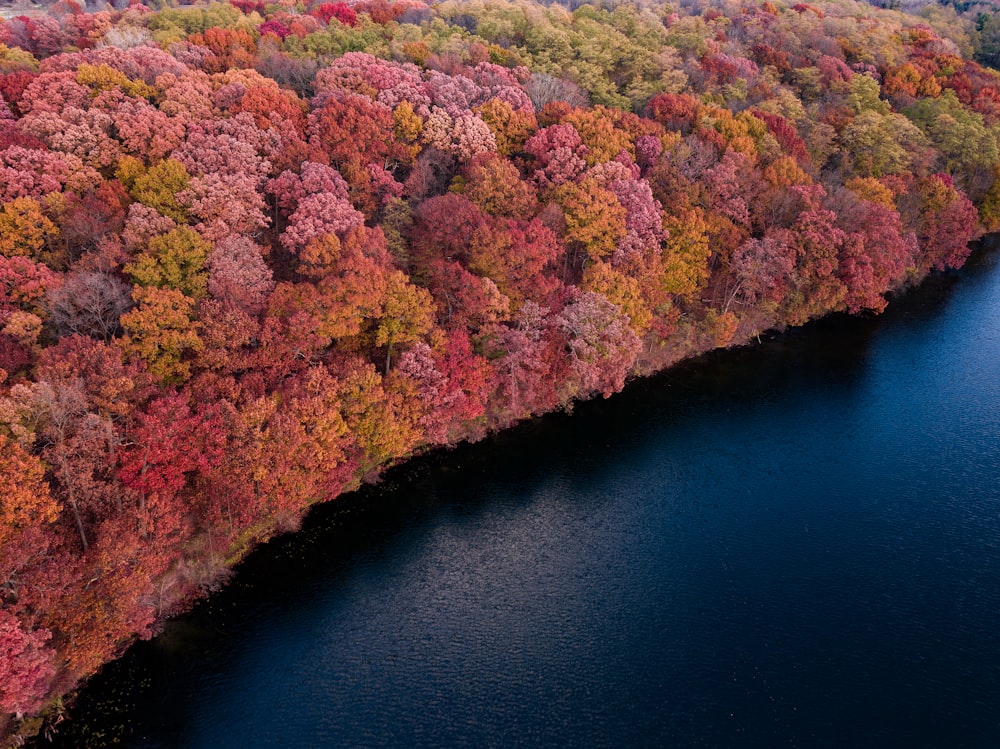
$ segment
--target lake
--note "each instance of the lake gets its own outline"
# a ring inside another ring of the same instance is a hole
[[[389,473],[384,483],[314,510],[300,533],[275,540],[249,557],[228,586],[108,667],[84,690],[59,735],[59,746],[206,747],[724,747],[1000,747],[1000,250],[978,250],[963,271],[930,279],[875,318],[833,317],[740,350],[715,352],[628,387],[624,393],[520,426],[475,445],[421,458]]]

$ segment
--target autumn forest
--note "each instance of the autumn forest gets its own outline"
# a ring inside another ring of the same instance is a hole
[[[799,4],[737,0],[544,5],[528,0],[306,2],[237,0],[173,7],[160,3],[91,7],[63,1],[0,19],[0,738],[31,734],[59,718],[63,697],[133,641],[223,582],[229,569],[257,544],[297,526],[309,507],[377,478],[384,468],[422,451],[478,438],[521,420],[615,392],[628,380],[713,348],[738,345],[833,312],[878,314],[892,293],[965,261],[970,238],[1000,228],[1000,74],[973,62],[975,28],[941,7],[918,18],[847,0]]]

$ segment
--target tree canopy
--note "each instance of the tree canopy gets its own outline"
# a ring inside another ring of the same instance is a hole
[[[529,0],[298,2],[102,3],[99,9],[61,0],[44,13],[7,13],[0,23],[0,732],[13,732],[108,659],[208,588],[253,545],[296,525],[311,504],[330,499],[422,449],[474,439],[523,419],[621,389],[627,379],[716,346],[736,345],[831,312],[879,313],[891,291],[963,262],[976,233],[1000,228],[1000,74],[969,59],[980,39],[984,58],[996,58],[996,19],[977,29],[942,10],[909,16],[849,0],[686,3],[619,2],[542,4]]]

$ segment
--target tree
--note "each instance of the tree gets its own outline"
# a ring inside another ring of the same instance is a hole
[[[522,150],[526,141],[537,129],[538,125],[534,114],[531,110],[516,109],[509,102],[494,98],[476,108],[476,113],[492,132],[497,146],[497,153],[502,156],[509,156]]]
[[[642,347],[639,338],[630,326],[628,317],[615,305],[598,293],[583,292],[558,315],[557,324],[568,339],[572,376],[565,386],[568,390],[567,397],[580,398],[599,392],[608,397],[622,388],[626,377],[631,370]]]
[[[924,147],[924,136],[907,118],[897,114],[883,115],[873,110],[866,110],[857,116],[842,132],[841,143],[851,157],[856,173],[863,177],[872,176],[876,177],[904,172],[910,169],[913,154]]]
[[[777,304],[784,298],[793,275],[796,259],[795,248],[774,236],[766,236],[761,239],[751,238],[738,247],[732,255],[731,266],[734,282],[723,311],[728,311],[733,301],[748,305],[765,304]]]
[[[69,391],[78,384],[83,390],[88,410],[118,422],[136,408],[138,404],[150,397],[151,377],[136,365],[124,362],[121,349],[117,345],[77,335],[68,335],[40,353],[36,374],[38,382],[51,382],[54,391]]]
[[[189,214],[200,221],[195,227],[206,240],[218,241],[235,234],[255,235],[271,223],[264,213],[265,201],[258,188],[258,180],[253,176],[245,173],[231,174],[213,174],[192,178],[186,190],[177,194],[177,199],[188,208]]]
[[[47,295],[59,286],[62,279],[43,263],[18,255],[9,258],[0,256],[0,310],[4,306],[11,306],[38,315],[44,315],[46,307],[45,302]]]
[[[417,342],[401,355],[393,375],[397,381],[402,377],[413,389],[411,408],[419,414],[417,424],[421,431],[422,439],[434,444],[449,444],[456,436],[468,434],[472,421],[482,416],[485,410],[484,398],[488,390],[487,378],[489,373],[486,361],[472,353],[468,337],[457,330],[445,342],[442,350],[434,350],[425,342]]]
[[[576,129],[571,124],[558,124],[543,128],[534,134],[525,144],[525,152],[534,157],[537,165],[534,177],[540,187],[556,187],[575,179],[584,171],[587,165],[586,159],[588,151]]]
[[[968,244],[976,230],[977,214],[975,208],[965,195],[956,189],[950,177],[938,173],[916,181],[915,195],[908,196],[908,203],[916,198],[918,222],[917,234],[920,247],[918,266],[925,274],[929,269],[940,270],[959,267],[969,255],[970,250]],[[913,210],[909,205],[903,210]]]
[[[271,270],[264,261],[262,248],[245,237],[233,237],[220,241],[208,256],[206,263],[209,273],[207,287],[212,297],[237,307],[252,315],[259,314],[266,305],[267,299],[274,287]]]
[[[43,213],[39,204],[33,199],[24,197],[15,199],[0,205],[0,254],[6,257],[38,255],[41,251],[57,234],[57,228]]]
[[[48,302],[52,321],[61,335],[74,334],[86,335],[108,342],[119,330],[119,319],[132,305],[128,286],[118,278],[108,273],[99,271],[76,271],[67,275],[63,284],[49,293]]]
[[[196,300],[204,297],[207,287],[207,279],[203,269],[212,246],[195,231],[187,227],[180,227],[149,240],[148,249],[125,266],[124,270],[139,286],[176,289],[186,296]]]
[[[647,115],[671,130],[678,130],[687,134],[692,130],[697,120],[699,105],[698,100],[689,94],[665,93],[653,97],[648,103],[646,109]]]
[[[72,171],[73,160],[62,154],[38,148],[28,148],[16,144],[12,144],[0,151],[0,199],[8,201],[18,198],[32,198],[38,201],[48,194],[61,191]]]
[[[210,410],[200,413],[194,412],[182,394],[167,394],[151,402],[144,412],[138,415],[129,443],[121,453],[118,474],[123,484],[138,495],[137,524],[139,536],[144,539],[155,536],[160,543],[184,535],[184,524],[191,521],[187,516],[187,508],[180,502],[180,495],[192,475],[207,474],[222,461],[224,441],[220,422]]]
[[[530,184],[521,180],[518,170],[511,162],[491,154],[482,154],[471,161],[466,170],[466,181],[464,195],[488,214],[521,219],[528,219],[537,212],[538,203],[535,191]]]
[[[33,712],[41,707],[56,674],[54,651],[46,644],[51,638],[51,632],[46,629],[26,631],[16,617],[0,608],[0,711],[20,715]]]
[[[793,324],[800,324],[811,318],[840,307],[846,295],[846,288],[837,274],[840,253],[847,238],[846,233],[835,225],[837,216],[834,212],[820,208],[820,201],[825,195],[821,187],[797,188],[806,204],[787,233],[776,233],[777,239],[794,247],[796,252],[796,265],[793,277],[793,288],[789,298],[789,316]]]
[[[300,166],[298,173],[287,169],[266,184],[267,192],[274,196],[275,203],[280,212],[286,216],[294,212],[302,199],[310,195],[326,193],[343,200],[349,199],[349,187],[337,170],[327,165],[306,160]]]
[[[135,200],[180,223],[187,222],[187,209],[177,200],[177,195],[188,187],[191,177],[184,165],[175,159],[171,158],[161,162],[147,170],[136,160],[127,157],[119,164],[118,175]]]
[[[628,317],[632,327],[640,336],[650,328],[653,316],[651,306],[647,300],[643,283],[638,279],[615,268],[611,264],[604,262],[595,262],[585,270],[580,288],[586,291],[599,293],[621,309]]]
[[[264,129],[275,127],[286,131],[290,126],[298,134],[304,133],[306,105],[294,92],[281,89],[266,79],[261,84],[248,87],[237,104],[232,107],[233,113],[242,111],[252,114],[258,127]]]
[[[175,288],[137,287],[133,289],[132,296],[139,306],[121,317],[121,324],[127,335],[119,340],[123,351],[132,358],[145,362],[150,373],[157,377],[165,384],[175,384],[186,380],[190,374],[190,365],[187,359],[188,354],[201,350],[203,344],[198,334],[199,324],[193,319],[195,301]]]
[[[555,190],[554,197],[563,210],[566,228],[565,239],[584,251],[586,257],[595,260],[609,257],[627,234],[627,213],[613,193],[602,187],[593,178],[586,178],[580,182],[566,183]]]
[[[434,307],[432,297],[428,291],[409,282],[405,274],[399,271],[391,271],[387,276],[385,294],[381,312],[378,317],[375,330],[375,345],[386,349],[385,373],[389,372],[393,345],[415,341],[430,331],[434,321]]]
[[[583,107],[589,103],[589,98],[586,92],[574,82],[545,73],[537,73],[532,75],[525,86],[525,90],[537,110],[541,110],[552,102],[564,103],[571,107]]]
[[[572,126],[579,135],[586,149],[585,160],[591,166],[612,160],[622,153],[626,153],[630,158],[634,157],[634,148],[633,137],[624,129],[618,126],[619,111],[601,106],[597,106],[592,109],[584,110],[580,109],[574,110],[563,118],[563,123]]]
[[[626,232],[624,237],[618,242],[613,256],[616,263],[621,264],[632,256],[645,257],[659,254],[666,235],[663,229],[663,221],[662,206],[653,196],[650,186],[645,180],[628,179],[622,180],[611,180],[607,187],[626,211],[625,224]]]
[[[171,152],[179,146],[185,136],[184,121],[179,117],[170,117],[144,100],[138,99],[127,99],[118,105],[114,114],[114,124],[118,137],[129,154],[144,161],[150,165],[155,165],[168,157]]]
[[[413,231],[415,258],[426,265],[432,257],[468,261],[468,245],[472,237],[481,231],[488,231],[487,217],[479,207],[464,196],[452,193],[422,201],[417,210],[417,223]]]
[[[362,226],[364,222],[364,215],[358,211],[345,199],[333,193],[318,193],[309,195],[300,200],[296,209],[289,217],[287,226],[281,237],[281,243],[289,251],[294,253],[299,252],[311,241],[327,234],[344,235],[351,229]]]
[[[249,459],[250,508],[262,508],[246,518],[287,528],[295,526],[307,506],[342,490],[354,467],[346,455],[352,444],[352,436],[342,415],[339,384],[323,365],[314,365],[285,380],[278,395],[253,401],[240,411],[234,432],[236,449],[227,452],[227,461]],[[247,511],[237,505],[233,509],[237,516]],[[276,407],[280,401],[286,404],[282,409]]]
[[[358,24],[357,15],[353,9],[345,3],[341,2],[335,3],[323,3],[313,8],[310,13],[326,23],[330,23],[333,19],[346,26],[353,27]]]
[[[247,175],[256,180],[263,180],[272,169],[270,158],[279,150],[280,138],[274,130],[261,130],[250,113],[242,112],[227,118],[209,118],[193,122],[188,125],[186,140],[173,152],[171,158],[181,163],[191,176],[222,175]]]
[[[365,163],[378,162],[389,164],[397,161],[405,162],[410,155],[409,150],[395,139],[393,111],[387,106],[373,102],[365,96],[348,95],[339,100],[329,99],[322,108],[314,110],[309,115],[308,131],[311,142],[325,153],[332,163],[339,165],[363,156]]]
[[[905,229],[893,204],[858,199],[853,191],[833,195],[830,203],[838,215],[838,223],[848,234],[840,255],[838,272],[847,289],[846,304],[849,312],[856,313],[864,308],[879,312],[886,307],[885,294],[905,282],[914,269],[917,253],[917,239],[914,233]]]
[[[356,442],[358,468],[362,475],[369,474],[388,461],[405,456],[412,450],[419,437],[419,432],[416,427],[416,414],[406,408],[404,400],[399,394],[387,389],[382,378],[372,364],[349,358],[336,372],[338,384],[336,391],[342,416]]]
[[[82,196],[75,193],[64,193],[64,202],[57,217],[59,237],[63,252],[51,253],[53,263],[69,263],[79,258],[82,253],[96,249],[109,237],[120,235],[124,227],[125,213],[128,197],[120,183],[115,181],[102,183],[97,189],[89,189]]]
[[[525,298],[543,299],[555,290],[558,283],[555,278],[544,272],[555,267],[558,259],[565,254],[564,247],[555,234],[538,219],[534,219],[529,222],[493,219],[480,227],[468,238],[468,268],[478,274],[486,276],[495,282],[499,290],[517,304]]]
[[[494,425],[506,424],[558,406],[562,402],[558,390],[566,375],[558,369],[560,361],[556,353],[549,315],[549,309],[529,300],[522,305],[512,325],[494,325],[487,329],[493,334],[483,342],[491,345],[486,351],[486,356],[493,360],[494,374],[491,380],[494,384],[490,401],[491,421]]]
[[[464,112],[454,115],[444,108],[434,107],[424,122],[420,136],[426,145],[456,157],[460,163],[467,163],[479,154],[496,152],[498,147],[493,133],[485,122],[471,112]]]
[[[754,178],[753,161],[744,154],[729,150],[725,153],[718,163],[705,173],[704,178],[711,192],[711,207],[725,216],[739,226],[748,227],[750,223],[749,198],[761,191],[747,188]]]
[[[49,487],[44,477],[44,466],[38,458],[26,451],[17,443],[0,434],[0,533],[0,587],[7,585],[17,570],[29,560],[44,552],[48,544],[45,535],[46,526],[57,520],[61,506],[52,498]]]

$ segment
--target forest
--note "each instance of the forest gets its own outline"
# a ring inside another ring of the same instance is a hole
[[[1000,225],[1000,74],[971,60],[976,41],[954,14],[907,15],[847,0],[806,3],[742,0],[545,5],[529,0],[307,2],[236,0],[155,9],[137,2],[93,7],[64,0],[0,20],[0,741],[54,729],[74,688],[134,641],[224,582],[229,569],[257,544],[297,527],[310,506],[377,479],[383,469],[422,451],[476,439],[518,421],[620,390],[626,381],[713,348],[738,345],[833,312],[878,314],[892,293],[965,261],[971,239]]]

